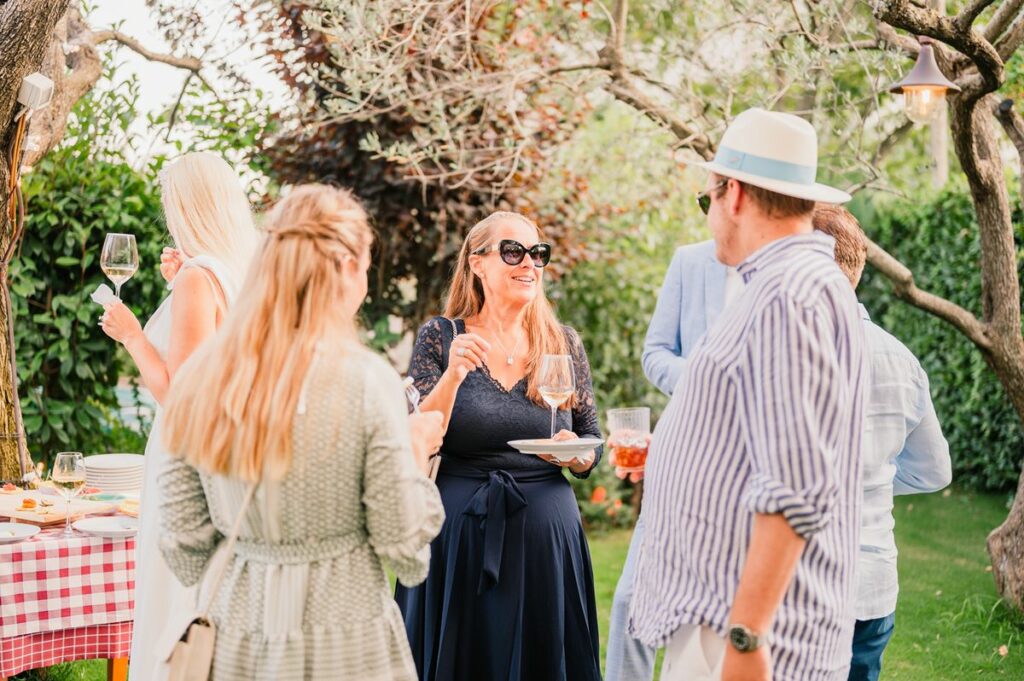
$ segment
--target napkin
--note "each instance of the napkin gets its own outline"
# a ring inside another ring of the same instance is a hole
[[[112,289],[107,284],[100,284],[97,288],[90,296],[93,301],[99,305],[104,306],[110,303],[118,302],[119,299],[116,297]]]

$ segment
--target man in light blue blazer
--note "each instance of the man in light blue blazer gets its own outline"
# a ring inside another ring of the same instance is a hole
[[[730,278],[727,267],[716,260],[714,240],[710,240],[678,248],[667,272],[646,337],[642,363],[644,372],[649,381],[667,395],[671,395],[686,363],[690,351],[718,317],[724,308],[727,288],[733,289],[730,281],[734,276],[738,292],[742,287],[742,281],[734,272]]]
[[[709,240],[678,248],[668,269],[646,337],[642,363],[644,372],[649,381],[667,395],[671,395],[684,368],[689,354],[706,331],[717,319],[726,305],[742,291],[743,281],[733,268],[728,268],[716,259],[714,240]],[[630,637],[627,631],[629,608],[633,593],[633,578],[637,556],[642,543],[643,523],[642,516],[636,524],[624,567],[613,599],[606,662],[606,681],[649,681],[653,678],[655,650]]]

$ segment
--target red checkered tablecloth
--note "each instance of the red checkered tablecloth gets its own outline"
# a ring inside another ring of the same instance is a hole
[[[134,567],[134,539],[106,539],[79,535],[66,539],[59,528],[42,532],[32,539],[20,543],[0,545],[0,675],[10,674],[13,668],[32,668],[70,659],[127,656],[130,645],[133,613]],[[17,659],[28,666],[15,665]]]
[[[129,621],[66,630],[45,632],[9,638],[0,639],[0,677],[12,676],[26,670],[46,667],[75,660],[128,658],[130,652],[133,624]]]

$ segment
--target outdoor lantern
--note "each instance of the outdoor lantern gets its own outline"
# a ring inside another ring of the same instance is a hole
[[[960,91],[959,87],[944,76],[936,62],[932,39],[922,35],[919,39],[921,48],[914,67],[904,79],[890,88],[890,92],[904,94],[904,109],[908,118],[915,123],[927,123],[933,121],[941,110],[947,90]]]

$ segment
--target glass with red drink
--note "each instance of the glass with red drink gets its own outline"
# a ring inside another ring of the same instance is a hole
[[[650,429],[650,409],[646,407],[634,408],[612,409],[607,412],[609,432],[608,445],[611,451],[611,459],[619,471],[628,473],[644,471],[646,462]]]

